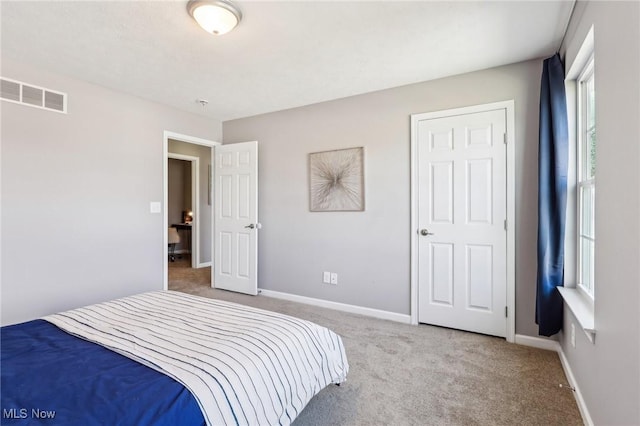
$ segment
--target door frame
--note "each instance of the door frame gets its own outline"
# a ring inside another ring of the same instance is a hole
[[[419,226],[418,219],[419,191],[418,184],[418,169],[417,124],[420,120],[441,118],[504,109],[506,113],[506,169],[507,229],[506,260],[507,264],[506,277],[506,303],[508,311],[506,334],[506,341],[515,343],[515,319],[516,315],[515,302],[515,118],[514,99],[497,102],[425,113],[411,114],[411,182],[410,187],[411,195],[410,222],[411,255],[410,312],[411,324],[418,324],[418,293],[419,289],[418,274],[418,245],[417,230]]]
[[[214,147],[222,143],[166,130],[163,133],[163,200],[163,289],[168,291],[168,212],[167,208],[168,202],[168,147],[169,139],[192,144],[205,146],[211,148],[211,173],[213,173],[215,165]],[[213,261],[215,254],[214,229],[214,210],[212,207],[211,212],[211,252]]]
[[[191,246],[189,250],[191,254],[191,267],[196,268],[203,267],[200,263],[200,234],[199,230],[200,212],[200,161],[199,157],[168,152],[167,155],[167,159],[173,159],[191,162],[191,191],[193,219],[191,233]],[[168,217],[168,201],[167,203],[167,214]]]

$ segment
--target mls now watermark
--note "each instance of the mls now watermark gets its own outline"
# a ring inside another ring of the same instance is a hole
[[[8,409],[2,409],[2,418],[7,419],[25,419],[29,418],[36,419],[51,419],[55,418],[56,412],[53,410],[44,410],[37,408],[28,409],[26,408],[12,408]]]

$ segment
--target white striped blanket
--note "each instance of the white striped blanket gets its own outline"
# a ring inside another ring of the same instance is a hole
[[[196,397],[208,425],[289,425],[303,409],[312,397],[329,384],[343,382],[348,372],[348,365],[342,339],[330,330],[314,323],[289,316],[232,303],[169,291],[159,291],[128,297],[44,317],[48,321],[71,334],[101,345],[164,373],[183,384]]]

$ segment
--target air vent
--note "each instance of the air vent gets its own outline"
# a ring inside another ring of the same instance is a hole
[[[67,98],[66,94],[14,80],[4,78],[0,77],[0,99],[11,102],[33,107],[59,112],[66,113]]]
[[[43,106],[43,96],[44,90],[22,84],[22,102],[31,105],[41,107]]]
[[[2,79],[0,82],[0,86],[1,98],[4,99],[19,102],[20,100],[20,84],[15,82]]]

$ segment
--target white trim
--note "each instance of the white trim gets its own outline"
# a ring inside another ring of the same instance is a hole
[[[577,90],[576,102],[577,106],[576,123],[576,144],[574,152],[576,165],[576,198],[575,217],[576,237],[574,241],[576,268],[576,287],[582,291],[590,298],[592,305],[594,300],[595,278],[593,271],[594,263],[589,259],[585,262],[582,244],[585,238],[592,241],[594,253],[596,248],[595,229],[592,230],[594,237],[589,237],[584,234],[584,225],[583,221],[585,211],[591,211],[591,215],[595,217],[595,204],[593,209],[583,207],[583,190],[591,187],[594,197],[596,189],[595,176],[588,179],[588,173],[586,173],[587,142],[588,127],[587,129],[588,104],[585,94],[585,82],[593,78],[595,84],[594,67],[594,60],[593,51],[574,83]],[[589,266],[592,271],[589,287],[584,284],[583,266]],[[597,124],[594,125],[597,133]],[[597,145],[597,134],[596,136],[596,147]]]
[[[514,99],[492,103],[420,114],[411,114],[411,207],[410,211],[411,219],[411,287],[410,320],[411,324],[418,324],[418,267],[416,231],[418,227],[417,219],[418,191],[417,143],[416,126],[418,120],[438,118],[504,109],[506,117],[507,147],[506,146],[507,164],[506,176],[507,182],[507,210],[506,214],[507,222],[507,265],[506,278],[507,282],[506,295],[506,303],[509,313],[506,326],[506,340],[511,343],[515,342],[515,319],[516,315],[515,292],[515,166],[515,106]]]
[[[564,301],[564,303],[569,309],[577,320],[579,324],[584,331],[588,339],[591,343],[595,343],[595,339],[596,331],[595,326],[594,303],[593,301],[585,291],[580,289],[558,286],[557,289],[560,293]]]
[[[210,261],[208,262],[206,262],[198,263],[196,267],[197,268],[211,267],[212,266],[212,262]]]
[[[585,401],[578,385],[576,381],[568,360],[565,355],[560,345],[558,345],[558,354],[564,371],[570,386],[574,387],[574,397],[576,401],[577,405],[582,417],[584,424],[588,426],[593,426],[594,424],[589,412]]]
[[[594,55],[594,27],[591,25],[578,52],[567,69],[565,83],[569,140],[570,151],[567,178],[567,209],[566,216],[572,220],[566,220],[565,237],[565,273],[564,278],[565,288],[576,287],[579,273],[577,268],[578,260],[578,224],[580,219],[578,209],[578,193],[577,188],[579,135],[577,134],[579,109],[578,104],[578,78],[584,68]]]
[[[168,152],[167,154],[168,158],[172,159],[176,159],[186,161],[192,161],[190,162],[198,161],[199,163],[199,157],[187,155],[176,153]]]
[[[163,286],[164,290],[168,290],[168,212],[167,208],[168,200],[168,143],[170,139],[193,144],[206,146],[211,148],[211,157],[212,171],[214,166],[214,147],[221,144],[221,143],[178,133],[165,130],[163,133],[163,204],[164,207],[163,212]],[[212,207],[211,212],[211,254],[213,259],[215,247],[213,230],[214,228],[214,216]]]
[[[577,80],[583,69],[588,63],[592,57],[595,49],[594,36],[594,27],[592,24],[578,52],[572,62],[566,73],[566,80]]]
[[[418,217],[417,213],[418,207],[418,170],[417,163],[418,159],[417,140],[417,117],[411,114],[410,147],[410,242],[410,322],[414,325],[418,325],[418,241],[417,237],[418,223]]]
[[[567,177],[567,196],[566,211],[565,236],[564,243],[565,247],[564,254],[564,283],[565,287],[574,286],[577,281],[577,232],[577,223],[578,219],[577,212],[577,157],[575,151],[571,152],[577,145],[577,137],[576,133],[577,127],[577,86],[575,80],[565,80],[565,85],[567,112],[569,150]]]
[[[507,302],[508,310],[510,314],[507,321],[506,340],[511,343],[515,342],[516,326],[515,320],[516,316],[516,276],[515,263],[516,242],[515,195],[516,191],[515,182],[515,149],[516,141],[515,137],[516,133],[515,124],[515,104],[513,100],[503,102],[506,111],[507,145],[507,221],[508,225],[507,230]]]
[[[214,141],[192,136],[190,136],[174,132],[168,131],[164,131],[164,136],[165,140],[171,139],[192,144],[205,146],[212,147],[218,145],[222,143]]]
[[[210,160],[211,167],[208,174],[207,178],[211,185],[208,189],[209,193],[208,196],[211,201],[211,249],[211,256],[210,265],[212,269],[210,276],[211,278],[210,287],[214,288],[214,274],[213,267],[214,263],[216,246],[215,241],[215,201],[213,190],[215,183],[213,177],[215,174],[215,146],[222,144],[215,142],[211,147]]]
[[[380,319],[393,321],[408,324],[412,323],[409,315],[353,305],[313,298],[286,293],[264,289],[258,289],[258,295],[291,301],[340,311],[374,317]]]
[[[168,152],[167,158],[185,161],[189,161],[191,164],[191,187],[192,209],[194,219],[192,223],[191,236],[191,247],[188,248],[191,253],[191,267],[196,269],[200,258],[200,215],[200,161],[199,157]]]
[[[557,352],[561,350],[560,344],[556,340],[538,337],[516,334],[514,343],[525,346],[533,347],[535,348]]]
[[[588,338],[593,344],[595,337],[594,310],[594,297],[595,281],[590,293],[581,283],[581,272],[580,268],[581,256],[580,238],[581,232],[581,216],[582,212],[580,188],[586,180],[581,181],[582,167],[582,150],[583,140],[582,131],[583,111],[584,107],[580,104],[581,80],[585,76],[585,71],[594,72],[594,26],[592,25],[589,29],[576,55],[568,67],[565,80],[566,97],[570,152],[569,159],[569,169],[567,175],[567,218],[573,218],[566,223],[565,246],[565,287],[557,287],[563,297],[565,305],[573,312]]]

